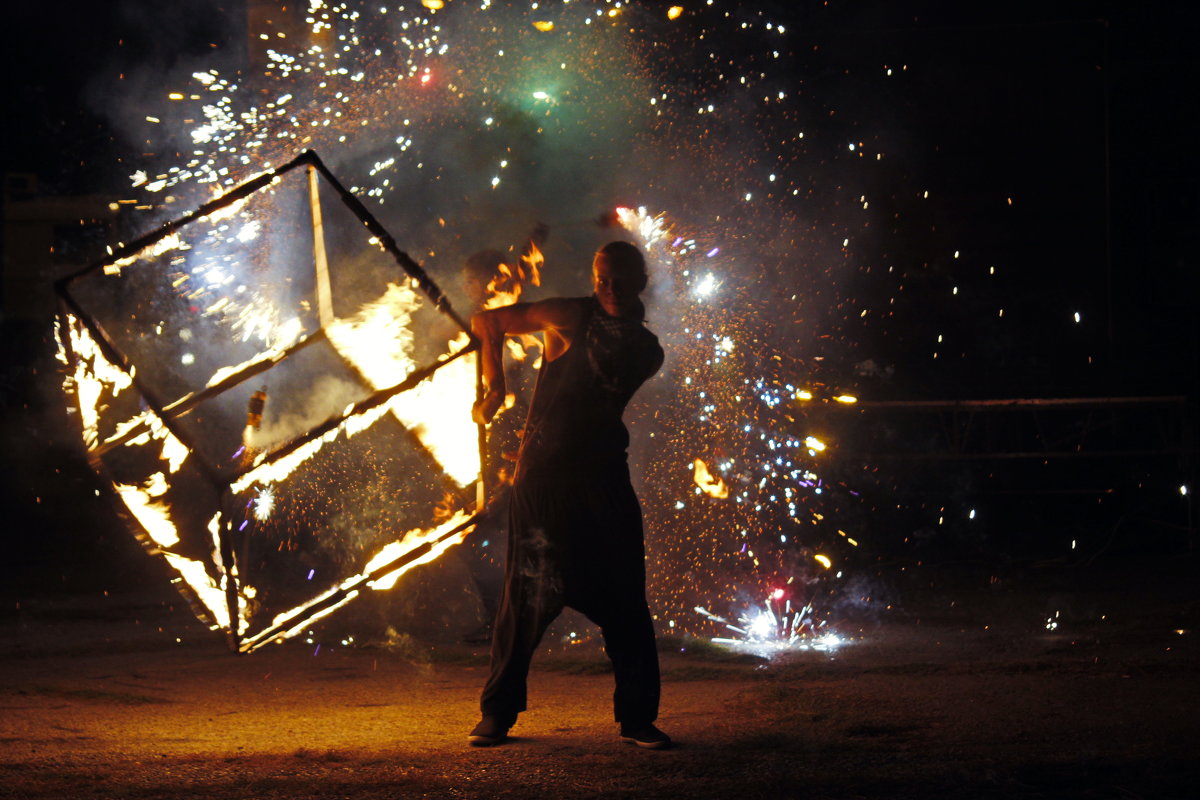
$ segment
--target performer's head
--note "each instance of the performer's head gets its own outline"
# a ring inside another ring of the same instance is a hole
[[[646,288],[648,278],[644,256],[637,247],[627,242],[613,241],[600,248],[595,255],[592,273],[594,295],[607,315],[618,317],[635,316],[640,319],[645,311],[637,296]]]

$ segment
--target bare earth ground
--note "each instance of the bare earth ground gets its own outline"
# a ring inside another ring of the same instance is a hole
[[[611,677],[598,650],[551,651],[540,656],[531,679],[531,705],[507,746],[480,750],[466,746],[485,669],[482,647],[417,644],[404,649],[314,646],[297,640],[238,658],[167,595],[10,598],[0,621],[0,798],[661,798],[1194,797],[1200,778],[1200,694],[1195,593],[1186,582],[1173,593],[1080,590],[1055,596],[1028,587],[963,595],[929,594],[888,618],[861,625],[857,640],[833,653],[803,652],[770,664],[665,640],[662,727],[679,741],[671,752],[643,751],[618,742],[610,711]],[[1059,628],[1048,632],[1044,620],[1060,609]]]

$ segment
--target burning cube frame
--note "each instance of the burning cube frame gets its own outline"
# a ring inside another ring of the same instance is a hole
[[[285,165],[262,174],[55,284],[61,307],[57,330],[66,388],[77,404],[89,460],[122,499],[138,539],[176,573],[175,583],[201,621],[225,633],[232,648],[242,653],[294,635],[369,590],[390,588],[407,568],[432,560],[469,533],[485,499],[481,480],[484,430],[470,422],[470,405],[478,395],[477,343],[429,274],[405,253],[367,208],[336,179],[314,152],[306,151]]]

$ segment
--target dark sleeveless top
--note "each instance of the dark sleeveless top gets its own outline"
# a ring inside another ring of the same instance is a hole
[[[566,352],[553,361],[544,361],[539,372],[518,459],[516,480],[550,480],[556,483],[593,479],[617,469],[624,473],[629,436],[621,417],[634,392],[661,367],[664,355],[656,337],[640,322],[608,317],[594,297],[574,298],[583,307],[580,327]]]

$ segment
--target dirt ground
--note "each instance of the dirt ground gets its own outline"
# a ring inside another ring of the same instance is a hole
[[[531,681],[531,705],[506,746],[484,749],[466,746],[485,669],[484,647],[411,641],[390,648],[293,641],[246,656],[231,655],[217,636],[200,627],[169,593],[9,598],[0,622],[0,797],[13,798],[918,798],[939,797],[1193,798],[1200,778],[1200,704],[1196,591],[1185,577],[1164,590],[1151,580],[1140,589],[1112,589],[1102,577],[1064,592],[1031,580],[997,588],[925,593],[891,615],[847,630],[853,641],[832,651],[800,651],[772,661],[730,654],[674,638],[663,639],[664,697],[660,724],[679,744],[667,752],[642,751],[618,741],[610,710],[611,676],[596,648],[550,649],[537,659]],[[1175,576],[1195,573],[1188,561]]]

